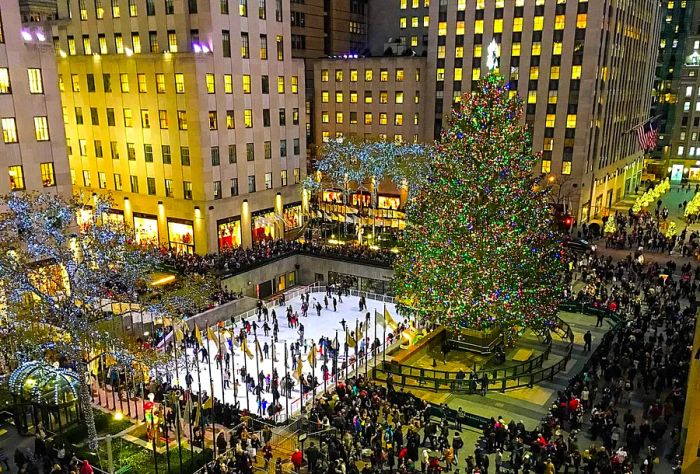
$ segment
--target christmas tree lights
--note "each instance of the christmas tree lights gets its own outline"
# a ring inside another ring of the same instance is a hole
[[[559,239],[553,230],[550,210],[546,203],[546,189],[539,186],[539,178],[531,172],[540,158],[531,152],[529,136],[521,123],[522,103],[518,96],[510,97],[509,90],[500,76],[491,73],[474,92],[463,96],[433,153],[431,173],[407,207],[408,222],[404,238],[405,250],[399,255],[395,268],[395,288],[398,299],[404,302],[404,310],[414,311],[451,329],[468,327],[478,329],[499,328],[508,338],[526,327],[544,329],[556,314],[560,292],[557,283],[561,267]]]

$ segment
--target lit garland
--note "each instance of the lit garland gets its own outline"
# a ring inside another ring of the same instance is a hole
[[[609,235],[613,234],[617,232],[617,227],[616,220],[614,216],[613,216],[608,217],[608,218],[604,228],[604,233]]]
[[[546,190],[538,186],[539,178],[531,173],[539,158],[531,152],[529,136],[521,124],[522,102],[518,97],[509,97],[509,89],[500,76],[491,74],[481,82],[481,87],[463,97],[433,154],[431,176],[407,206],[408,221],[404,237],[405,250],[397,257],[395,287],[398,299],[403,301],[404,310],[415,311],[452,329],[467,327],[480,329],[498,327],[508,336],[516,334],[523,327],[544,328],[557,312],[559,294],[558,273],[561,268],[559,240],[553,229],[550,211],[546,205]]]
[[[636,214],[654,203],[670,189],[670,183],[668,178],[667,178],[653,188],[647,191],[641,196],[638,197],[632,207],[632,211]]]

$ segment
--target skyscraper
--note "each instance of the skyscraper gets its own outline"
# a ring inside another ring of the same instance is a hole
[[[136,241],[160,244],[179,252],[207,253],[232,246],[247,245],[264,238],[279,238],[301,224],[301,193],[299,185],[305,174],[304,62],[292,58],[289,0],[164,0],[112,0],[78,1],[58,0],[56,20],[52,20],[54,48],[58,57],[58,78],[67,133],[72,182],[76,189],[111,194],[116,199],[112,217],[134,229]]]
[[[56,65],[50,35],[40,24],[22,24],[17,2],[4,2],[0,14],[0,126],[2,133],[0,144],[0,154],[3,158],[5,178],[0,180],[0,194],[22,190],[56,192],[68,197],[71,193],[65,137],[62,122],[60,100],[56,78]]]

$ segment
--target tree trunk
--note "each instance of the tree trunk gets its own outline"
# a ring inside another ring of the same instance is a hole
[[[83,412],[84,420],[88,434],[88,445],[89,449],[94,450],[98,447],[97,434],[95,424],[94,414],[92,408],[92,398],[90,382],[90,374],[86,364],[84,365],[79,390],[80,405]]]

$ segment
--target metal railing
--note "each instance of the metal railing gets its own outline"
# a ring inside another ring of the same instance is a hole
[[[465,373],[442,371],[386,362],[374,368],[373,374],[376,379],[378,372],[387,376],[397,377],[393,382],[399,385],[426,389],[436,391],[447,390],[455,392],[477,393],[482,386],[482,380],[488,380],[488,389],[504,391],[524,387],[531,387],[536,383],[546,379],[551,380],[556,373],[564,369],[570,358],[573,348],[574,335],[569,325],[564,321],[557,317],[557,322],[553,329],[558,334],[560,329],[563,341],[568,341],[564,358],[551,366],[543,368],[544,362],[550,356],[552,344],[551,335],[547,338],[547,345],[544,351],[536,358],[508,368],[473,371],[469,380]]]

